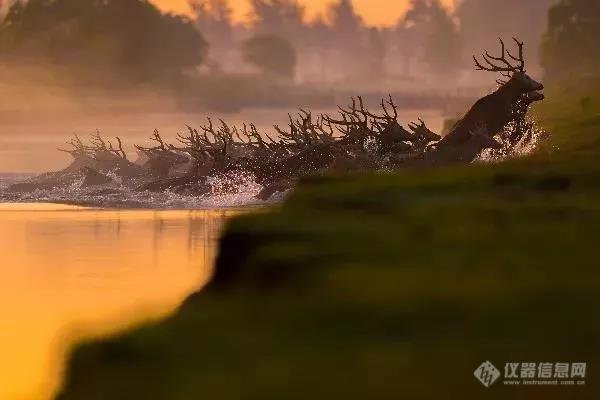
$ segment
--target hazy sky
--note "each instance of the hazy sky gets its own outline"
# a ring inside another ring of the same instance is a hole
[[[352,0],[360,14],[364,17],[368,24],[374,25],[389,24],[395,24],[404,11],[411,0]],[[309,16],[314,16],[315,14],[322,13],[328,5],[337,0],[299,0],[306,6]],[[189,0],[153,0],[162,8],[169,11],[184,12],[188,11],[187,4]],[[230,3],[234,9],[235,20],[243,20],[248,11],[248,6],[249,0],[230,0]],[[441,0],[446,4],[450,5],[456,0]]]

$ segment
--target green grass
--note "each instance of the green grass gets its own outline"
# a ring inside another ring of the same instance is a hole
[[[72,357],[66,387],[61,399],[326,399],[565,399],[599,398],[600,323],[595,310],[600,304],[599,250],[600,218],[600,91],[551,91],[545,105],[536,113],[553,136],[534,157],[500,164],[402,172],[394,175],[367,175],[348,177],[318,177],[305,180],[282,207],[269,213],[238,217],[227,226],[214,280],[205,291],[192,297],[176,315],[164,322],[147,326],[118,338],[79,347]],[[517,388],[497,385],[487,390],[476,381],[472,371],[486,359],[503,369],[505,362],[588,362],[587,387]]]

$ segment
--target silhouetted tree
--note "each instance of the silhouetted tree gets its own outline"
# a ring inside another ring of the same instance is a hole
[[[457,27],[447,11],[439,1],[433,1],[429,8],[431,29],[426,38],[424,60],[431,71],[440,75],[451,75],[457,72],[460,67],[461,55],[461,45]]]
[[[332,28],[322,16],[318,16],[318,17],[311,21],[306,25],[306,35],[305,39],[306,43],[312,47],[323,49],[326,49],[332,42]]]
[[[251,27],[254,32],[259,35],[276,35],[296,44],[303,39],[302,34],[305,28],[304,20],[305,10],[300,4],[298,0],[251,0],[252,11],[250,15],[251,19]]]
[[[395,53],[396,53],[399,59],[399,66],[402,74],[407,75],[411,75],[412,71],[411,68],[415,60],[416,60],[424,45],[424,39],[425,34],[422,26],[416,26],[413,22],[408,20],[406,17],[401,18],[390,33]]]
[[[544,39],[543,48],[543,65],[548,75],[558,78],[569,78],[579,75],[599,75],[600,61],[600,55],[598,41],[600,37],[600,3],[596,0],[563,0],[550,10],[548,29]]]
[[[242,45],[242,52],[245,61],[257,67],[265,73],[284,78],[292,78],[294,77],[297,60],[296,52],[292,44],[285,39],[272,35],[258,35],[246,41]]]
[[[387,51],[385,39],[382,31],[377,28],[370,28],[369,30],[367,50],[369,66],[369,70],[373,78],[378,79],[382,78],[384,75],[384,63]]]
[[[413,43],[408,43],[407,46],[413,46],[417,43],[422,49],[421,59],[431,72],[442,75],[450,75],[457,72],[460,66],[461,51],[460,40],[457,28],[448,12],[442,5],[439,0],[413,0],[407,13],[401,24],[407,32],[412,37]]]
[[[330,21],[332,32],[335,38],[336,44],[346,48],[356,48],[360,43],[362,34],[364,30],[364,22],[355,10],[351,0],[339,0],[328,8],[328,14]]]
[[[207,46],[201,35],[189,20],[179,16],[163,14],[147,0],[29,0],[16,2],[10,9],[6,17],[0,24],[0,51],[14,59],[32,59],[68,67],[97,79],[100,71],[106,72],[103,76],[119,76],[131,81],[145,81],[178,74],[185,68],[197,66],[203,61]]]
[[[302,65],[311,77],[316,77],[322,81],[326,81],[331,67],[328,57],[334,42],[332,36],[332,29],[323,16],[320,16],[307,23],[303,36],[302,45],[298,49],[301,53],[299,56],[305,64]]]
[[[333,54],[336,54],[333,65],[338,65],[337,69],[344,72],[349,75],[363,75],[370,62],[366,57],[362,57],[368,44],[368,32],[365,27],[363,19],[358,14],[355,9],[351,0],[340,0],[330,5],[327,11],[327,15],[330,27],[330,47]]]
[[[212,51],[221,52],[225,51],[233,46],[233,32],[232,9],[229,5],[227,0],[190,0],[189,3],[195,17],[195,22],[199,29],[210,44]]]

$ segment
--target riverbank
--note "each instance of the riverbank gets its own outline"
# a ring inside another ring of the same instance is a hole
[[[600,235],[600,106],[596,92],[551,91],[538,117],[553,136],[533,156],[500,164],[401,172],[393,175],[306,178],[279,210],[236,218],[225,229],[215,275],[206,290],[191,297],[174,317],[110,340],[80,346],[73,355],[62,399],[188,399],[202,396],[213,399],[450,398],[597,398],[594,367],[600,360],[600,322],[591,315],[598,302],[597,239]],[[509,388],[500,383],[488,390],[475,380],[472,372],[487,359],[504,372],[504,363],[585,362],[591,367],[585,387]]]

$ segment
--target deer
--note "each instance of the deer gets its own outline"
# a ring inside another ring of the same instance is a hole
[[[150,140],[154,142],[154,146],[145,147],[140,145],[134,145],[140,157],[135,163],[145,168],[151,176],[161,178],[169,177],[174,174],[177,175],[177,170],[178,168],[184,171],[192,167],[194,159],[187,153],[180,151],[170,144],[165,143],[159,131],[155,129]]]
[[[74,158],[74,162],[70,167],[71,170],[78,170],[85,167],[91,168],[100,172],[105,172],[112,171],[122,177],[127,178],[137,176],[143,171],[140,168],[129,161],[120,138],[116,136],[116,146],[109,140],[104,139],[98,130],[90,136],[89,143],[85,144],[77,135],[67,143],[72,149],[65,149],[59,148],[58,150],[69,154]]]
[[[257,197],[264,200],[292,188],[299,177],[329,171],[343,172],[373,170],[393,170],[402,168],[474,162],[487,148],[491,153],[510,154],[512,146],[527,142],[532,135],[532,123],[526,119],[531,104],[544,99],[543,84],[532,79],[525,70],[524,43],[513,37],[518,52],[513,53],[500,38],[500,55],[495,56],[486,51],[481,58],[473,57],[477,70],[503,74],[505,80],[499,79],[497,90],[477,101],[443,138],[430,130],[422,119],[403,127],[400,122],[398,108],[391,95],[381,101],[381,111],[370,111],[361,97],[352,98],[350,106],[338,107],[337,116],[315,115],[301,108],[296,117],[288,114],[289,122],[287,127],[274,126],[275,136],[262,132],[255,125],[231,126],[222,120],[217,123],[208,118],[208,123],[197,129],[187,126],[187,134],[177,134],[178,145],[166,144],[156,130],[152,139],[154,147],[135,146],[145,162],[140,166],[130,163],[118,137],[116,146],[95,134],[87,145],[77,137],[69,142],[72,148],[66,151],[76,159],[68,169],[8,189],[16,191],[34,190],[41,187],[51,188],[70,182],[82,167],[92,167],[84,170],[91,186],[108,181],[94,172],[116,172],[121,176],[132,176],[130,180],[141,191],[166,191],[204,196],[219,193],[232,192],[249,178],[264,188]],[[502,143],[496,140],[502,132]]]
[[[499,80],[499,88],[492,93],[478,100],[464,116],[458,121],[447,135],[435,145],[439,149],[446,147],[454,147],[463,145],[469,141],[476,135],[487,135],[491,140],[478,140],[484,148],[496,147],[493,137],[497,134],[511,121],[515,119],[522,110],[521,109],[524,100],[529,106],[532,102],[543,100],[544,96],[538,92],[544,89],[543,84],[532,79],[525,70],[524,43],[513,37],[519,51],[516,55],[506,48],[504,41],[500,38],[501,56],[493,56],[488,52],[482,53],[483,62],[473,55],[473,59],[477,70],[491,72],[500,73],[509,80],[505,81]]]

